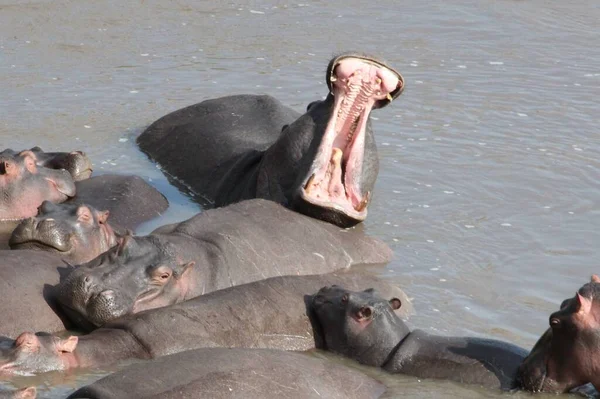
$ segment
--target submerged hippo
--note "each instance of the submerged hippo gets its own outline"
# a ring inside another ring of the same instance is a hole
[[[87,204],[99,209],[109,211],[111,223],[125,229],[134,230],[142,223],[162,215],[169,205],[165,196],[137,175],[100,175],[76,183],[77,195],[67,202],[78,204]]]
[[[255,199],[203,212],[181,223],[161,227],[146,237],[125,237],[118,246],[75,270],[57,287],[58,301],[74,323],[87,329],[99,326],[117,317],[179,302],[216,290],[279,275],[301,275],[325,273],[359,264],[379,264],[389,262],[392,252],[384,242],[366,236],[357,229],[345,230],[291,211],[271,201]]]
[[[370,120],[370,110],[385,107],[404,90],[404,81],[401,75],[378,59],[354,53],[348,53],[333,58],[327,67],[326,80],[329,92],[325,100],[312,102],[303,116],[268,96],[238,95],[209,100],[168,114],[151,125],[137,139],[140,148],[156,161],[171,175],[176,177],[205,198],[208,203],[221,206],[252,198],[269,199],[299,212],[345,227],[355,225],[366,218],[368,205],[378,172],[378,157]]]
[[[81,398],[96,399],[120,399],[241,398],[271,398],[275,399],[334,398],[344,399],[377,398],[386,390],[383,385],[358,371],[326,360],[308,356],[304,354],[277,350],[259,349],[239,349],[207,348],[184,352],[159,358],[151,361],[133,365],[80,389],[70,396],[69,399]]]
[[[109,211],[100,211],[89,205],[79,205],[71,203],[55,204],[45,200],[38,210],[38,215],[24,220],[16,228],[12,233],[9,242],[11,249],[38,249],[56,252],[65,260],[71,263],[78,264],[88,262],[117,244],[117,235],[107,220],[109,216]]]
[[[519,369],[519,384],[524,389],[536,392],[567,392],[578,386],[588,383],[593,384],[596,389],[600,391],[600,278],[594,275],[589,283],[582,286],[576,293],[574,297],[566,300],[560,305],[560,310],[550,315],[549,321],[550,327],[537,342]]]
[[[401,290],[373,276],[350,273],[310,276],[287,276],[271,278],[221,290],[164,308],[154,309],[117,320],[84,336],[70,336],[65,338],[52,335],[37,335],[28,332],[20,334],[10,347],[0,347],[0,376],[17,373],[35,373],[79,367],[88,367],[112,364],[122,360],[133,358],[149,359],[193,349],[213,347],[265,348],[291,350],[307,350],[315,347],[312,328],[306,308],[310,295],[324,285],[338,284],[355,289],[374,287],[385,295],[399,298],[407,306],[403,306],[404,313],[410,311],[407,297]]]
[[[44,200],[60,203],[75,195],[75,184],[70,174],[64,170],[56,170],[36,165],[36,155],[30,151],[24,151],[17,153],[9,149],[0,152],[0,220],[28,218],[37,214],[37,209]]]
[[[75,182],[87,179],[91,176],[93,170],[91,161],[84,152],[80,151],[64,152],[52,152],[48,153],[43,151],[40,147],[35,147],[28,150],[35,155],[36,165],[54,169],[63,169],[70,173]]]
[[[496,388],[510,389],[515,387],[515,379],[518,367],[527,355],[527,351],[514,345],[496,340],[467,337],[449,337],[432,335],[420,330],[411,331],[394,311],[400,308],[402,300],[394,297],[388,301],[377,295],[372,288],[358,293],[338,286],[323,287],[313,298],[311,312],[315,329],[315,339],[321,348],[352,358],[364,364],[380,367],[392,373],[400,373],[423,378],[438,378]]]

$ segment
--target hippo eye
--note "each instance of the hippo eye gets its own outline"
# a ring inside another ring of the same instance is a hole
[[[171,275],[167,272],[162,273],[159,277],[162,280],[167,280],[170,276]]]
[[[549,322],[550,326],[553,328],[559,327],[560,325],[561,324],[559,319],[557,318],[551,318]]]
[[[341,299],[341,301],[343,304],[347,303],[349,299],[348,294],[344,294]]]

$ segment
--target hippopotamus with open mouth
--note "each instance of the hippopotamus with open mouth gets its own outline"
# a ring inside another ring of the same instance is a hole
[[[359,293],[338,286],[323,287],[313,298],[311,311],[315,333],[315,340],[320,348],[329,350],[354,359],[364,364],[380,367],[390,372],[410,375],[422,378],[438,378],[495,388],[509,389],[514,388],[517,369],[527,354],[526,350],[511,344],[497,340],[468,337],[449,337],[432,335],[420,330],[411,331],[394,311],[401,308],[402,301],[396,297],[385,301],[372,288]]]
[[[81,328],[90,329],[124,315],[176,303],[223,288],[280,275],[300,275],[325,273],[362,264],[381,264],[390,261],[391,251],[385,243],[365,235],[358,229],[346,230],[289,210],[271,201],[254,199],[221,208],[208,210],[180,223],[160,227],[148,236],[125,236],[119,245],[72,272],[57,288],[57,298],[63,311]]]
[[[378,171],[378,156],[370,120],[371,110],[386,106],[404,90],[404,81],[401,75],[383,62],[373,57],[352,53],[347,53],[333,58],[327,67],[326,78],[329,93],[324,100],[312,102],[302,116],[269,96],[238,95],[209,100],[171,113],[154,122],[137,139],[140,148],[161,165],[164,170],[204,197],[207,203],[218,207],[246,199],[257,198],[269,199],[301,213],[344,227],[355,225],[365,219]]]
[[[594,275],[589,283],[582,286],[576,293],[574,297],[563,301],[558,311],[550,315],[549,321],[550,327],[537,342],[519,369],[518,375],[519,385],[524,389],[536,392],[552,392],[556,393],[567,392],[579,386],[590,383],[600,391],[600,277]]]
[[[56,252],[66,261],[77,264],[88,262],[117,244],[117,235],[107,220],[109,216],[109,211],[100,211],[91,206],[68,203],[54,204],[48,201],[44,201],[38,211],[38,215],[24,220],[16,227],[11,236],[9,242],[10,249],[38,249]]]
[[[58,203],[63,202],[75,195],[76,188],[72,177],[66,170],[55,170],[36,164],[36,155],[30,151],[24,151],[17,153],[8,149],[0,152],[0,220],[10,220],[27,218],[37,214],[37,208],[46,200]]]

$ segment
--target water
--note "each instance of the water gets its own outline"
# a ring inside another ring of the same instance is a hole
[[[200,210],[187,194],[180,193],[137,148],[133,139],[150,123],[169,112],[204,99],[238,93],[268,93],[299,110],[327,93],[323,73],[331,55],[351,48],[380,55],[404,74],[408,88],[390,107],[373,113],[382,166],[365,230],[383,239],[394,249],[395,259],[384,269],[373,270],[403,287],[413,299],[417,313],[410,320],[411,325],[442,334],[467,334],[504,339],[529,348],[548,325],[548,315],[596,272],[600,251],[600,133],[597,126],[600,89],[600,5],[594,0],[571,2],[484,0],[383,1],[366,3],[352,0],[308,1],[301,3],[259,0],[245,3],[177,1],[0,1],[0,146],[18,149],[38,145],[47,150],[82,149],[90,155],[98,173],[133,173],[144,177],[166,195],[172,204],[166,217],[146,224],[138,232],[144,234],[163,224],[187,218]],[[390,396],[407,394],[411,397],[496,397],[499,393],[443,382],[395,378]],[[39,384],[42,397],[60,397],[101,374],[79,373],[60,377],[14,380],[15,385]]]

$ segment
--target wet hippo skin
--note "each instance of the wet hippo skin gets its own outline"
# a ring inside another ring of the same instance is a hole
[[[301,275],[325,273],[361,264],[381,264],[390,261],[391,251],[385,243],[367,236],[358,228],[343,230],[336,226],[299,214],[271,201],[255,199],[220,208],[206,211],[180,223],[160,227],[150,235],[141,237],[125,237],[118,246],[77,269],[57,287],[59,301],[62,308],[80,328],[91,329],[123,315],[180,302],[215,290],[279,275]]]
[[[240,349],[206,348],[165,356],[151,361],[133,365],[76,391],[68,398],[111,399],[140,399],[144,398],[163,399],[224,398],[263,398],[292,399],[316,398],[348,399],[377,398],[386,390],[383,385],[356,370],[321,359],[298,353],[264,349]]]
[[[91,205],[99,210],[106,210],[110,212],[111,223],[118,227],[135,231],[138,226],[142,223],[162,215],[169,205],[167,199],[161,193],[137,175],[100,175],[76,183],[77,195],[67,203]]]
[[[169,174],[176,177],[206,199],[205,205],[221,206],[252,198],[263,198],[271,200],[302,213],[345,227],[355,225],[366,218],[368,205],[378,172],[378,156],[370,121],[370,111],[387,105],[402,92],[404,85],[402,76],[377,58],[355,53],[347,53],[333,58],[327,67],[326,77],[329,93],[325,100],[312,102],[302,116],[269,96],[238,95],[209,100],[171,113],[153,123],[137,139],[140,148],[163,167]]]
[[[28,330],[53,332],[65,329],[65,325],[53,309],[54,301],[52,287],[60,282],[61,273],[67,275],[71,271],[61,257],[53,253],[34,250],[25,250],[17,251],[5,250],[0,252],[0,336],[15,338],[21,331]]]
[[[167,307],[143,312],[117,320],[87,335],[78,337],[37,336],[32,333],[23,333],[15,340],[10,348],[0,348],[0,375],[21,372],[38,372],[69,369],[75,367],[91,367],[112,364],[122,360],[133,358],[149,359],[193,349],[218,347],[266,348],[292,350],[307,350],[315,347],[312,325],[307,314],[307,304],[312,294],[324,285],[338,284],[355,289],[374,287],[387,296],[397,297],[405,303],[404,312],[410,312],[410,305],[404,293],[399,289],[375,277],[357,273],[346,273],[312,276],[292,276],[276,277],[218,291]]]
[[[320,348],[329,350],[354,359],[364,364],[380,367],[390,372],[410,375],[422,378],[446,379],[468,384],[475,384],[492,388],[512,389],[516,386],[515,379],[518,367],[526,356],[527,351],[517,346],[497,340],[468,337],[448,337],[429,334],[420,330],[411,331],[395,312],[403,303],[401,299],[392,297],[389,301],[372,289],[358,292],[339,286],[323,287],[314,297],[311,303],[311,312],[316,333],[315,338]]]

